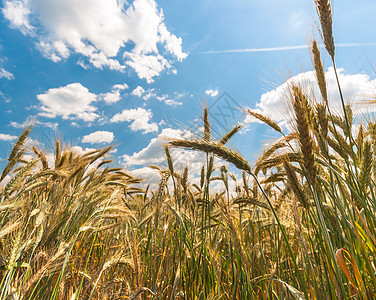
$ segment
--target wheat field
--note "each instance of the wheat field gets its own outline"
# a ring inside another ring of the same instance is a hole
[[[235,149],[228,146],[228,141],[242,129],[239,123],[220,139],[212,138],[207,108],[203,114],[203,131],[193,139],[171,139],[165,146],[166,168],[153,166],[160,174],[158,187],[142,189],[141,179],[132,177],[121,167],[114,165],[108,155],[112,146],[82,154],[56,141],[52,165],[42,149],[28,147],[26,142],[33,126],[27,127],[14,145],[1,176],[0,199],[0,299],[245,299],[376,299],[376,197],[375,193],[376,165],[376,119],[356,117],[351,105],[345,103],[337,76],[338,90],[341,96],[341,112],[331,112],[322,57],[318,42],[314,39],[309,47],[320,93],[314,99],[298,84],[289,86],[289,99],[293,121],[292,130],[286,131],[268,117],[248,109],[246,113],[280,133],[280,138],[266,148],[253,166]],[[203,152],[207,157],[198,183],[189,182],[189,163],[184,170],[175,170],[170,148],[181,148]],[[336,75],[335,46],[332,31],[331,5],[329,1],[315,0],[324,46]],[[242,176],[234,177],[226,164],[234,166]],[[220,186],[220,190],[213,191],[213,185]],[[32,156],[26,161],[25,154]]]

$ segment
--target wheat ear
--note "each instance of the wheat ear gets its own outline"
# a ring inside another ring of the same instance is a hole
[[[247,110],[247,113],[257,119],[263,122],[271,127],[275,130],[280,133],[282,133],[282,131],[280,127],[276,122],[272,120],[268,117],[259,113],[255,112],[251,110]]]
[[[320,22],[321,23],[322,35],[325,47],[332,59],[333,60],[334,60],[335,48],[334,40],[332,30],[332,13],[331,4],[329,0],[315,0],[315,4],[317,12],[319,16]]]
[[[295,86],[293,88],[293,107],[295,112],[296,118],[297,127],[299,136],[299,140],[304,161],[304,165],[307,176],[311,184],[315,187],[316,175],[316,171],[314,155],[314,141],[312,138],[309,128],[308,115],[306,107],[307,98],[303,93],[299,87]]]
[[[188,148],[194,150],[198,150],[206,152],[210,152],[214,154],[235,165],[239,169],[246,171],[250,173],[251,172],[251,168],[249,164],[240,154],[233,151],[217,143],[212,142],[208,142],[196,140],[172,140],[169,144],[175,147],[179,147]]]
[[[204,127],[204,141],[210,141],[210,127],[208,115],[208,110],[206,106],[204,109],[204,115],[203,119]]]
[[[328,104],[327,90],[326,83],[325,74],[323,66],[321,59],[320,51],[317,44],[316,40],[312,41],[312,46],[311,50],[313,55],[313,64],[315,69],[315,73],[318,84],[320,91],[320,92],[325,103]]]

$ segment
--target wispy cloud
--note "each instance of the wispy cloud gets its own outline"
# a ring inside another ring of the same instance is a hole
[[[287,51],[292,50],[307,49],[309,45],[296,45],[294,46],[284,46],[278,47],[256,48],[235,49],[221,50],[211,50],[209,51],[197,52],[197,54],[214,54],[235,53],[242,53],[263,52],[268,52]],[[376,42],[372,42],[373,43],[340,43],[336,44],[336,47],[341,48],[362,47],[372,46],[376,46]],[[323,45],[319,46],[323,48]]]
[[[4,78],[3,77],[9,80],[10,80],[14,79],[14,75],[10,72],[4,69],[5,68],[0,68],[0,78]]]

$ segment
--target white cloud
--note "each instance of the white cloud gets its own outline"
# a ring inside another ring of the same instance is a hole
[[[168,95],[164,94],[162,96],[158,96],[156,97],[159,101],[163,102],[168,105],[173,106],[179,106],[183,104],[183,103],[178,101],[174,99],[171,99]]]
[[[267,115],[272,119],[282,125],[286,125],[289,121],[289,113],[288,109],[289,97],[289,88],[293,83],[301,86],[311,99],[315,98],[321,100],[321,95],[317,84],[314,71],[307,71],[309,72],[300,73],[294,76],[278,87],[262,95],[260,100],[256,105],[255,111]],[[367,74],[348,74],[340,67],[337,71],[341,87],[346,103],[354,103],[354,113],[365,112],[364,103],[374,98],[376,87],[376,79],[371,80]],[[331,109],[334,112],[342,112],[341,103],[339,95],[338,88],[333,68],[329,67],[325,74],[327,84],[328,96]],[[247,116],[246,122],[258,122],[254,118]],[[367,112],[376,111],[376,107],[368,107]]]
[[[153,77],[158,76],[164,69],[171,69],[171,63],[175,60],[181,61],[188,55],[182,51],[182,39],[169,32],[165,25],[163,12],[154,0],[135,0],[130,5],[127,1],[119,0],[27,0],[6,0],[4,5],[3,12],[4,17],[10,21],[11,27],[18,29],[26,35],[32,35],[36,32],[38,49],[47,57],[55,62],[68,58],[73,52],[82,55],[79,61],[81,65],[88,66],[82,59],[83,57],[93,66],[101,69],[105,67],[113,70],[124,71],[128,65],[135,70],[139,77],[149,82],[153,82]],[[131,42],[134,47],[130,50],[124,50]],[[117,57],[123,57],[124,61],[120,61]]]
[[[136,178],[139,178],[144,180],[145,181],[141,183],[141,188],[146,188],[146,186],[150,184],[152,188],[155,188],[160,179],[161,178],[158,170],[148,167],[143,167],[137,169],[131,170],[127,170],[127,173]]]
[[[182,102],[179,102],[175,100],[171,99],[166,99],[162,101],[166,102],[164,103],[171,106],[179,106],[183,104]]]
[[[187,54],[182,51],[182,39],[177,37],[169,32],[166,27],[164,23],[161,23],[159,29],[160,34],[161,38],[161,41],[165,43],[166,50],[168,50],[171,54],[176,56],[177,57],[179,61],[181,61],[187,57]]]
[[[140,86],[138,86],[132,91],[132,95],[134,95],[141,98],[145,92],[144,88]]]
[[[32,34],[34,29],[29,22],[29,15],[31,12],[29,6],[29,0],[16,0],[14,1],[6,1],[2,10],[4,17],[11,22],[11,27],[18,29],[24,34]]]
[[[157,138],[152,138],[149,143],[146,147],[130,156],[126,155],[123,156],[126,166],[130,166],[150,164],[158,164],[164,161],[165,157],[163,149],[163,145],[166,143],[167,139],[178,138],[183,137],[183,131],[169,128],[164,128]]]
[[[112,104],[118,102],[121,98],[120,91],[121,91],[128,88],[128,85],[126,84],[115,84],[117,85],[113,85],[112,88],[111,92],[105,93],[100,95],[103,100],[108,104]]]
[[[214,90],[213,89],[209,89],[205,91],[205,94],[210,96],[213,97],[217,96],[219,92],[218,89]]]
[[[107,104],[111,104],[115,103],[119,101],[121,97],[120,96],[120,92],[117,90],[115,91],[103,94],[103,99]]]
[[[158,125],[155,123],[149,123],[152,117],[152,112],[143,108],[138,108],[136,109],[128,109],[122,111],[122,112],[115,115],[111,118],[111,122],[115,123],[120,122],[132,122],[130,126],[131,130],[136,131],[140,130],[144,133],[156,132],[158,129]]]
[[[120,90],[118,91],[127,89],[130,87],[125,83],[121,84],[116,84],[112,86],[112,89],[115,90]]]
[[[140,98],[141,98],[146,101],[150,99],[152,97],[156,97],[156,94],[154,89],[150,89],[146,90],[142,87],[141,86],[137,86],[132,92],[132,95],[136,96]]]
[[[77,153],[79,155],[83,155],[92,151],[97,150],[94,148],[83,148],[79,146],[74,146],[69,148],[72,152]]]
[[[182,105],[183,103],[177,100],[184,96],[184,93],[180,93],[180,94],[175,92],[174,97],[170,97],[169,95],[165,94],[161,95],[157,95],[157,93],[154,88],[146,90],[142,87],[138,86],[132,91],[132,95],[139,97],[146,101],[153,97],[159,101],[171,106],[175,106]]]
[[[69,57],[70,53],[68,48],[67,48],[63,42],[59,41],[52,42],[50,43],[43,41],[39,41],[36,45],[38,49],[38,50],[42,52],[44,56],[50,59],[54,62],[58,62]]]
[[[0,141],[12,141],[17,139],[17,136],[6,134],[4,134],[0,133]]]
[[[43,122],[38,120],[34,121],[31,121],[27,120],[22,123],[19,123],[14,121],[10,121],[10,126],[11,126],[15,128],[24,128],[30,125],[30,124],[34,124],[34,126],[41,126],[50,128],[54,130],[56,130],[57,129],[59,124],[56,122]]]
[[[41,102],[42,106],[39,108],[43,111],[39,115],[46,117],[53,118],[60,115],[63,119],[80,119],[86,121],[93,121],[100,116],[94,112],[98,109],[91,104],[96,101],[97,96],[89,91],[87,88],[78,83],[73,83],[62,87],[49,89],[46,93],[37,95],[37,99]]]
[[[165,69],[169,69],[172,67],[168,60],[163,57],[164,56],[159,55],[147,54],[143,54],[125,53],[124,58],[129,58],[127,64],[135,70],[139,78],[146,79],[147,83],[151,83],[154,82],[153,77],[157,76]]]
[[[97,131],[90,134],[89,135],[83,136],[82,141],[84,143],[98,144],[99,143],[112,143],[113,139],[114,141],[114,136],[113,132],[105,131]]]
[[[14,75],[10,72],[6,70],[5,69],[0,67],[0,78],[5,78],[9,80],[10,80],[14,79]]]

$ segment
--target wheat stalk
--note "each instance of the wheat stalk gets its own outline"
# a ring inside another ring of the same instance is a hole
[[[250,173],[251,172],[251,168],[249,164],[240,154],[233,151],[217,143],[212,142],[208,142],[196,140],[180,140],[177,139],[170,141],[170,146],[188,148],[192,150],[197,150],[206,152],[210,152],[214,154],[235,165],[239,169],[246,171]]]
[[[219,142],[219,144],[225,145],[233,136],[243,128],[243,125],[238,125],[240,124],[236,125],[233,129],[223,136]]]
[[[42,164],[42,166],[44,170],[48,169],[48,163],[45,155],[38,149],[34,146],[32,147],[34,148],[32,148],[34,152],[39,158]]]
[[[210,141],[210,127],[208,115],[208,110],[206,106],[204,109],[204,115],[203,119],[204,127],[204,141]]]
[[[316,40],[315,39],[312,43],[311,49],[313,56],[313,64],[315,69],[315,73],[322,98],[326,104],[327,106],[328,104],[327,90],[326,83],[325,74],[322,62],[321,63],[321,58],[320,51],[317,44]]]
[[[299,87],[293,85],[293,107],[295,112],[296,120],[297,127],[299,136],[299,140],[304,161],[304,166],[307,173],[307,176],[312,186],[315,186],[316,178],[316,169],[314,155],[314,140],[313,140],[309,129],[308,114],[306,106],[307,99]]]
[[[331,4],[329,0],[315,0],[316,9],[318,13],[321,25],[322,31],[322,35],[325,47],[332,59],[333,61],[334,59],[335,47],[333,35],[332,30],[332,13]]]
[[[289,181],[288,182],[298,201],[306,208],[308,208],[309,202],[307,199],[305,194],[299,182],[295,172],[291,164],[288,160],[288,158],[287,158],[283,161],[284,169],[285,167],[287,177]]]
[[[276,122],[272,120],[268,117],[264,115],[253,111],[248,109],[246,112],[250,115],[259,120],[270,126],[272,128],[278,132],[282,134],[282,131],[280,127]]]
[[[261,168],[265,165],[265,161],[273,154],[277,151],[283,148],[288,146],[291,141],[298,138],[298,134],[295,132],[293,132],[289,134],[280,138],[266,149],[261,156],[256,162],[254,168],[254,173],[257,175]]]
[[[326,107],[322,103],[318,103],[316,106],[316,113],[319,127],[318,130],[319,135],[318,137],[318,141],[321,152],[326,156],[328,152],[327,142],[328,138],[328,119]]]

